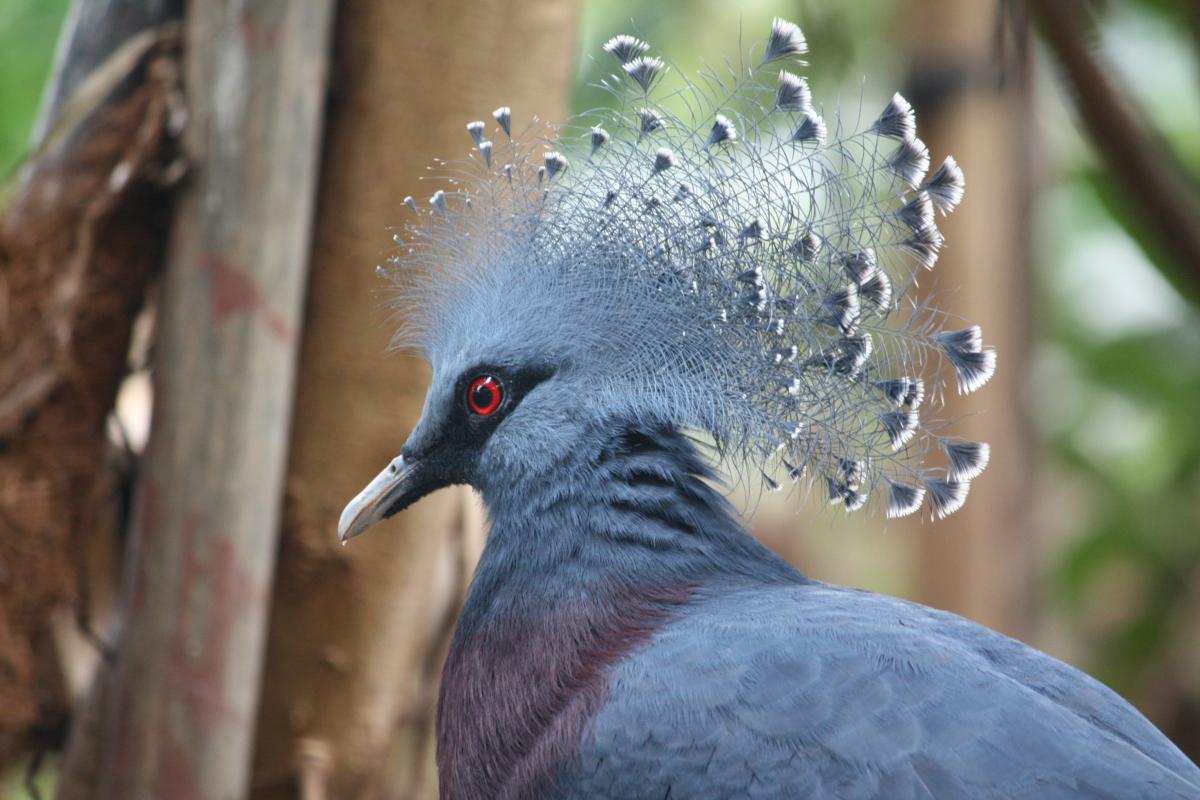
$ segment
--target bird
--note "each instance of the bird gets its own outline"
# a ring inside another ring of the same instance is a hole
[[[401,321],[394,346],[421,353],[433,370],[422,414],[397,456],[346,507],[338,523],[343,543],[443,486],[467,484],[479,493],[487,512],[489,532],[448,649],[437,704],[436,746],[442,798],[1122,798],[1200,798],[1200,770],[1131,705],[1096,680],[1042,652],[951,613],[810,578],[751,537],[731,496],[793,489],[844,511],[940,519],[959,510],[990,459],[989,445],[953,436],[941,414],[947,393],[972,394],[994,374],[997,356],[980,331],[939,306],[917,282],[931,274],[944,241],[936,222],[963,201],[964,173],[949,155],[933,170],[910,104],[898,93],[876,114],[842,115],[816,106],[803,69],[809,44],[799,26],[779,17],[740,62],[689,79],[636,35],[617,35],[602,46],[610,105],[554,126],[533,120],[518,132],[509,106],[466,126],[472,143],[466,157],[435,162],[439,189],[426,202],[405,198],[411,219],[381,271]]]

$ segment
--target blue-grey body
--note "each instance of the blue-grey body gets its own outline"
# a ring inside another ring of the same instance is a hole
[[[338,527],[344,541],[444,485],[468,483],[480,492],[491,518],[488,539],[449,650],[439,697],[437,758],[443,799],[671,798],[1021,798],[1200,798],[1200,771],[1131,706],[1095,681],[1050,657],[948,613],[810,580],[750,538],[715,485],[712,463],[721,458],[770,491],[789,481],[814,487],[849,513],[873,504],[889,516],[954,514],[989,461],[988,445],[948,436],[936,415],[949,385],[970,394],[990,379],[997,360],[976,326],[946,331],[947,314],[915,296],[918,279],[933,267],[943,240],[934,221],[963,198],[963,174],[951,157],[929,176],[930,153],[917,137],[913,108],[897,94],[867,127],[855,131],[818,113],[804,78],[777,66],[808,50],[798,27],[776,19],[757,66],[687,84],[666,96],[684,116],[653,99],[667,66],[634,37],[615,37],[604,48],[620,65],[610,82],[618,103],[587,133],[588,153],[535,152],[542,143],[513,135],[511,109],[466,126],[476,146],[468,161],[443,165],[449,188],[435,193],[401,241],[393,274],[407,327],[399,341],[422,351],[434,370],[422,417],[397,457],[346,508]],[[704,450],[687,435],[694,430],[709,438]]]
[[[951,798],[1055,800],[1066,798],[1188,800],[1200,797],[1200,770],[1121,697],[1088,676],[1029,647],[956,616],[880,595],[809,582],[791,587],[714,586],[651,643],[612,669],[608,700],[583,736],[578,760],[561,794],[573,798],[804,798],[917,800]]]
[[[566,618],[511,664],[526,693],[582,695],[600,682],[596,701],[581,708],[564,698],[553,705],[561,716],[580,715],[577,740],[551,759],[535,748],[515,748],[497,768],[486,792],[498,797],[662,798],[935,798],[1171,800],[1200,799],[1200,770],[1126,701],[1095,680],[1056,659],[958,616],[901,600],[809,580],[752,540],[709,484],[710,474],[694,445],[678,433],[649,431],[611,436],[590,427],[567,433],[569,444],[547,431],[541,443],[559,452],[552,472],[523,479],[518,494],[504,478],[481,487],[494,523],[464,614],[465,625],[521,629],[529,618],[579,605],[617,606],[644,587],[687,587],[686,597],[667,600],[645,639],[610,664]],[[603,662],[591,680],[576,680],[538,655],[542,646]],[[523,721],[534,742],[562,721],[530,713]],[[506,682],[500,668],[478,685],[487,705]],[[466,759],[476,766],[490,758],[486,742]],[[462,706],[456,710],[470,724],[488,712]],[[630,430],[612,422],[608,431]]]

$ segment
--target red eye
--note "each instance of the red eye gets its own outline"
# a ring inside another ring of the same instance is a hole
[[[489,415],[496,411],[502,401],[503,395],[501,385],[494,377],[485,375],[474,378],[467,391],[467,404],[472,411],[480,415]]]

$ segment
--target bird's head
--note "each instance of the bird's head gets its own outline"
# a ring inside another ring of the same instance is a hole
[[[346,507],[339,523],[339,535],[345,541],[442,486],[469,483],[488,499],[558,469],[584,452],[592,452],[631,423],[717,430],[721,407],[720,371],[694,371],[722,346],[703,331],[690,332],[687,317],[699,310],[645,286],[638,269],[597,295],[588,273],[521,254],[513,261],[493,262],[459,281],[422,284],[417,325],[407,326],[408,344],[420,350],[432,366],[432,378],[420,419],[397,457]],[[568,286],[573,274],[579,285]],[[663,332],[675,329],[674,339]]]
[[[933,267],[942,243],[934,212],[950,213],[963,196],[963,177],[952,157],[927,176],[931,155],[917,137],[913,108],[897,94],[871,123],[857,130],[819,115],[804,78],[778,66],[807,47],[798,27],[776,19],[757,66],[724,85],[712,78],[666,93],[686,115],[654,100],[667,66],[634,37],[617,37],[604,46],[618,67],[609,82],[620,109],[541,137],[536,132],[514,135],[509,108],[494,111],[495,126],[473,121],[466,127],[476,146],[466,161],[442,163],[446,189],[435,192],[425,210],[406,200],[419,219],[409,226],[389,269],[404,326],[400,344],[420,350],[434,370],[422,417],[399,456],[347,506],[339,526],[346,539],[443,485],[469,483],[489,500],[583,457],[632,424],[698,430],[772,490],[785,480],[818,484],[834,503],[854,512],[877,496],[889,517],[927,510],[939,518],[958,509],[988,458],[987,446],[942,435],[943,424],[931,416],[951,382],[964,394],[983,386],[994,370],[995,353],[984,347],[978,327],[943,330],[949,315],[914,295],[918,276]]]
[[[346,507],[339,522],[339,535],[343,541],[358,535],[377,522],[396,513],[433,491],[454,484],[469,484],[481,489],[495,485],[497,477],[512,476],[514,468],[530,468],[538,455],[565,441],[572,419],[561,412],[562,385],[553,366],[540,360],[526,361],[483,355],[476,358],[464,358],[435,371],[435,380],[428,393],[421,418],[398,456]]]

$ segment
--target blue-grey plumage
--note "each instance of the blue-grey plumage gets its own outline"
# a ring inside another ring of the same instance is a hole
[[[583,798],[741,797],[868,798],[987,798],[1155,800],[1200,798],[1200,771],[1123,699],[1087,676],[1039,652],[954,615],[870,593],[819,584],[766,587],[709,585],[677,623],[665,626],[651,644],[616,666],[610,678],[608,700],[583,738],[578,759],[564,786],[565,796]]]
[[[1128,704],[1093,680],[1045,655],[948,613],[812,581],[753,541],[717,489],[712,462],[721,459],[777,489],[786,480],[814,485],[850,512],[876,501],[889,516],[956,512],[989,461],[988,445],[948,436],[932,421],[948,383],[967,394],[986,384],[996,364],[977,327],[946,326],[947,313],[912,300],[912,290],[943,244],[934,219],[962,201],[963,173],[950,157],[932,175],[911,106],[898,96],[857,133],[821,116],[803,79],[778,67],[809,50],[798,27],[778,19],[748,74],[685,84],[670,95],[689,111],[686,119],[657,101],[670,67],[631,35],[609,41],[617,109],[546,142],[515,130],[508,106],[467,128],[476,150],[467,162],[443,165],[447,182],[403,238],[391,272],[407,324],[399,342],[422,350],[434,370],[422,417],[398,457],[347,506],[338,527],[344,541],[441,486],[465,482],[480,491],[491,521],[488,539],[450,648],[438,701],[438,763],[444,798],[1058,798],[1200,798],[1200,771]]]

